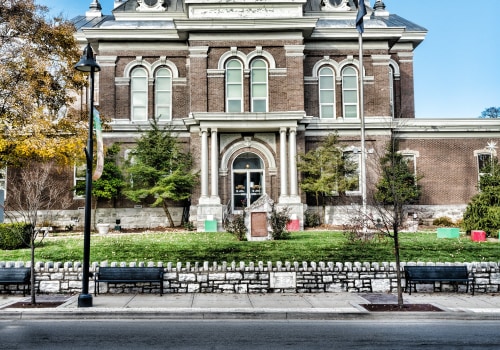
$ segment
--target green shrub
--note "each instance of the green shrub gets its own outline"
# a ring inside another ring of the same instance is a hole
[[[0,224],[0,249],[7,250],[12,250],[29,247],[30,238],[29,225],[22,223],[16,223],[14,224]]]
[[[490,236],[496,236],[498,231],[500,228],[500,207],[498,204],[489,202],[482,193],[473,198],[464,212],[462,228],[466,231],[467,234],[470,234],[471,230],[483,230]]]
[[[451,227],[455,225],[451,218],[444,216],[445,217],[440,217],[433,220],[433,224],[434,226],[445,227]]]
[[[236,214],[235,215],[231,215],[226,218],[224,222],[224,229],[228,232],[234,234],[240,242],[241,241],[246,240],[246,235],[247,229],[245,225],[245,219],[244,215]]]
[[[305,223],[304,221],[305,227],[316,227],[320,225],[320,217],[318,213],[314,211],[310,210],[308,210],[304,213],[305,217]]]
[[[290,233],[286,229],[287,224],[290,220],[289,216],[290,208],[284,208],[278,212],[273,205],[270,220],[272,238],[276,240],[282,240],[290,238]]]

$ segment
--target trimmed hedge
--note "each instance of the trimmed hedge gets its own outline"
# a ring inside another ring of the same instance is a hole
[[[29,247],[30,238],[29,225],[22,223],[16,223],[14,224],[0,224],[0,249],[5,250],[12,250]]]

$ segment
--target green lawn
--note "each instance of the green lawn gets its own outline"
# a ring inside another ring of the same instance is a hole
[[[341,232],[329,232],[307,231],[292,233],[291,239],[283,241],[245,242],[237,241],[232,234],[224,233],[152,233],[117,235],[112,233],[104,236],[94,234],[91,239],[91,262],[142,262],[200,262],[241,262],[277,261],[352,262],[394,262],[392,239],[350,243]],[[473,242],[466,236],[456,239],[437,239],[435,231],[424,233],[405,233],[400,235],[402,261],[453,262],[500,261],[500,242]],[[83,240],[81,236],[62,237],[46,238],[36,250],[36,261],[69,262],[82,261]],[[0,261],[29,261],[29,249],[9,251],[1,250]]]

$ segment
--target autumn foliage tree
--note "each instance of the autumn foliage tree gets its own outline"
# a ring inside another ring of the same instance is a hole
[[[12,168],[11,173],[15,175],[9,182],[6,203],[7,214],[12,214],[30,226],[30,244],[32,251],[32,281],[34,281],[34,257],[38,218],[41,211],[65,208],[64,198],[68,198],[72,188],[61,186],[61,182],[54,182],[57,171],[83,157],[88,121],[83,112],[70,108],[77,93],[85,84],[85,77],[72,67],[79,59],[80,51],[74,37],[74,28],[72,24],[59,18],[49,18],[47,8],[35,4],[33,0],[0,0],[0,167]],[[35,304],[34,283],[32,293],[32,303]]]
[[[72,24],[59,18],[48,19],[47,8],[36,5],[33,0],[0,0],[0,165],[19,166],[32,160],[42,161],[55,160],[60,163],[68,163],[74,161],[75,157],[81,157],[85,141],[85,130],[88,124],[84,113],[68,107],[74,102],[75,93],[85,85],[85,77],[72,68],[79,58],[80,51],[74,37],[74,28]]]

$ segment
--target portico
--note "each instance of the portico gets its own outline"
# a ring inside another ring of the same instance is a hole
[[[278,207],[291,207],[294,214],[301,218],[303,214],[301,199],[298,193],[297,166],[297,133],[299,129],[298,121],[304,117],[304,113],[270,113],[239,116],[230,116],[225,113],[193,113],[184,121],[193,133],[198,133],[200,141],[200,194],[198,198],[193,198],[192,204],[196,207],[196,213],[199,230],[205,220],[212,217],[217,220],[221,229],[223,216],[230,213],[242,213],[245,207],[252,203],[265,193],[276,200]]]

